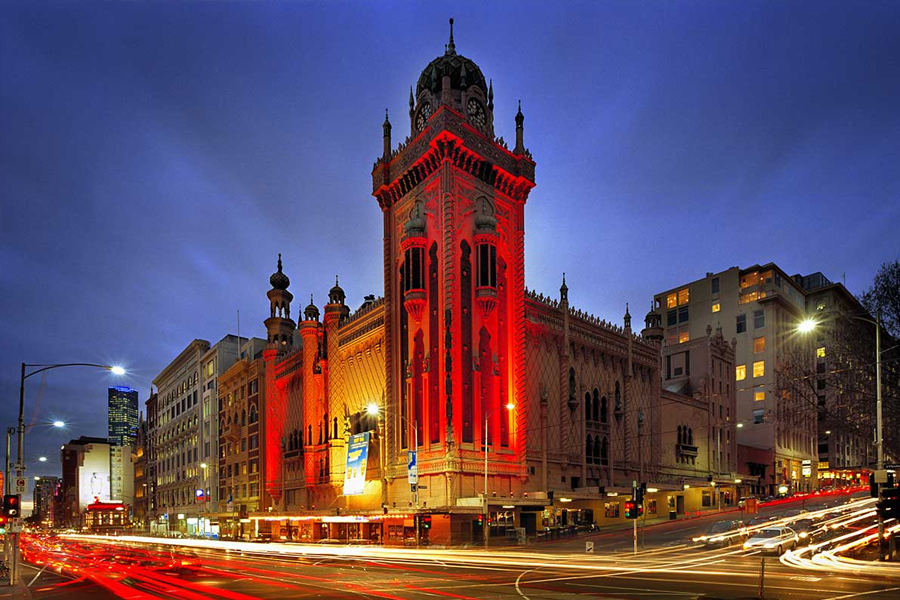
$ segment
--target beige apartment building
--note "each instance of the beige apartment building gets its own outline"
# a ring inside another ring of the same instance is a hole
[[[816,408],[804,392],[809,383],[802,377],[812,369],[812,336],[797,333],[797,326],[806,315],[806,301],[804,289],[774,263],[743,268],[734,267],[718,273],[709,273],[702,279],[679,286],[655,295],[653,308],[662,315],[665,354],[677,355],[677,347],[707,335],[708,328],[721,329],[724,339],[733,340],[735,366],[733,379],[736,399],[736,419],[732,425],[738,444],[765,451],[767,465],[764,474],[758,474],[757,488],[776,494],[783,485],[790,491],[803,491],[815,488],[818,457]]]

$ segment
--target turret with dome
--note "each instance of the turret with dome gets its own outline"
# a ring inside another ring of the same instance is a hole
[[[429,63],[422,72],[415,88],[415,95],[410,91],[410,114],[412,136],[416,136],[428,126],[428,121],[438,107],[444,104],[465,116],[471,125],[489,137],[493,137],[493,92],[492,83],[487,82],[481,70],[475,62],[457,52],[453,36],[453,19],[450,19],[450,38],[443,55],[436,58]]]

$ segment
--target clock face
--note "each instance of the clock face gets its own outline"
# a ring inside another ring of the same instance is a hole
[[[478,101],[474,98],[468,100],[467,106],[467,110],[469,118],[477,127],[482,128],[485,126],[486,118],[484,109]]]
[[[432,112],[430,104],[431,103],[425,102],[421,107],[417,115],[416,120],[416,128],[419,132],[423,131]]]

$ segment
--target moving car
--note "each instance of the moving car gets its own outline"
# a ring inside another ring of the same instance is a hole
[[[752,533],[750,538],[744,542],[743,547],[746,550],[759,550],[765,552],[774,552],[779,555],[786,550],[794,549],[799,544],[799,537],[795,531],[787,527],[768,527]]]
[[[815,523],[813,519],[809,518],[805,518],[792,523],[791,528],[797,533],[800,543],[810,543],[821,536],[823,533],[823,528]]]
[[[732,520],[720,521],[712,524],[704,534],[694,539],[694,541],[703,542],[707,547],[723,546],[727,546],[743,540],[745,536],[741,521]]]

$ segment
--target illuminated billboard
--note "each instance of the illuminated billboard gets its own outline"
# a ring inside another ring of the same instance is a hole
[[[352,435],[349,440],[343,493],[345,496],[360,495],[364,493],[368,452],[368,447],[370,439],[370,431],[358,434]]]

